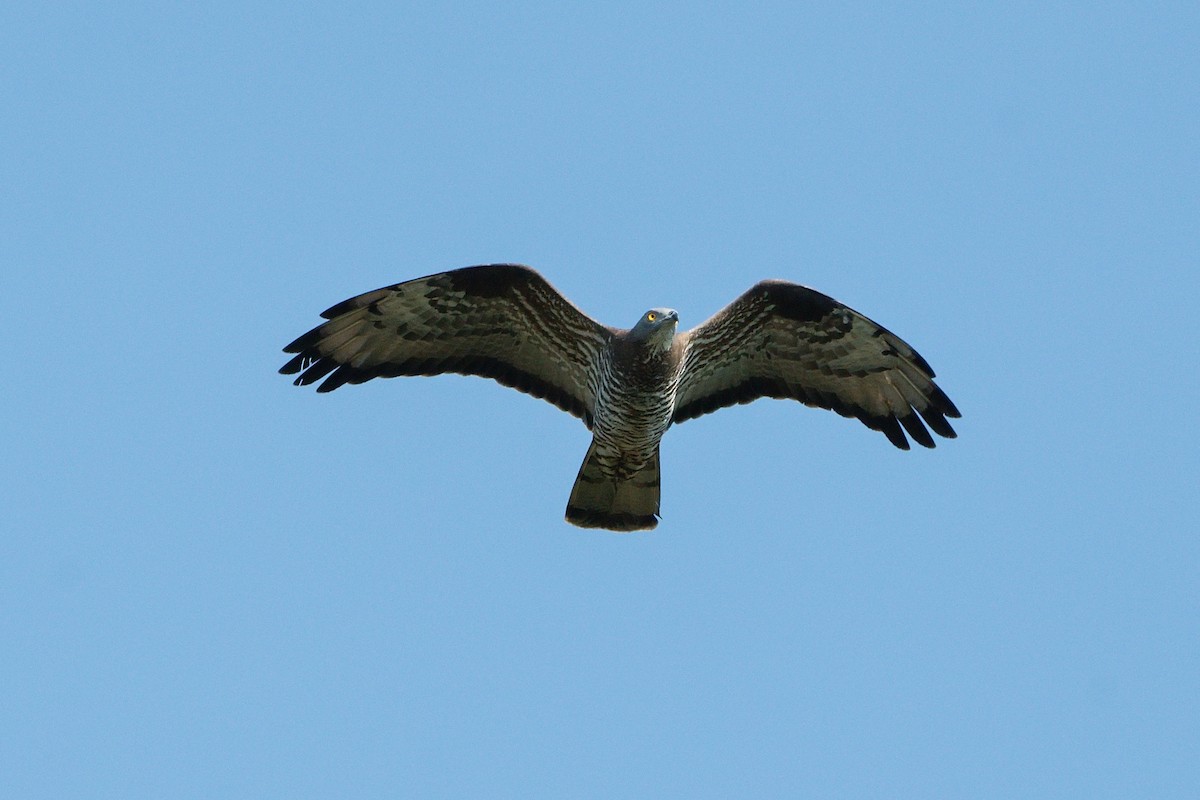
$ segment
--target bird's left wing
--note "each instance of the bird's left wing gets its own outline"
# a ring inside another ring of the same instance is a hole
[[[749,402],[760,397],[789,398],[859,419],[869,428],[883,432],[897,448],[910,449],[904,431],[921,445],[934,448],[934,441],[921,420],[941,436],[953,439],[956,435],[946,418],[961,416],[957,408],[933,380],[935,372],[913,348],[885,328],[820,292],[784,281],[763,281],[685,336],[684,366],[676,396],[674,422],[681,422],[730,405]]]
[[[291,342],[284,350],[296,355],[279,370],[284,374],[298,374],[295,385],[308,385],[324,378],[317,391],[328,392],[346,383],[357,384],[378,377],[455,373],[484,376],[546,400],[591,424],[594,410],[593,370],[612,333],[574,306],[533,269],[519,265],[502,264],[464,268],[390,286],[346,300],[322,313],[328,321]]]

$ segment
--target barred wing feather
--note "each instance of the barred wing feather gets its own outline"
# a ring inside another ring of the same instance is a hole
[[[788,398],[861,420],[868,428],[882,432],[897,448],[910,449],[905,433],[924,447],[936,446],[926,426],[945,438],[957,436],[947,419],[961,417],[958,409],[934,381],[935,373],[914,349],[890,331],[830,297],[809,288],[782,281],[762,281],[685,337],[685,362],[677,392],[673,421],[681,422],[730,405],[749,402],[759,397]]]
[[[595,408],[595,374],[600,355],[613,333],[580,311],[534,270],[520,265],[501,264],[474,267],[433,275],[368,292],[335,305],[321,315],[328,320],[290,343],[284,351],[296,355],[279,370],[284,374],[296,374],[295,385],[308,385],[322,380],[317,392],[329,392],[346,383],[357,384],[379,377],[455,373],[484,376],[550,402],[591,425]]]

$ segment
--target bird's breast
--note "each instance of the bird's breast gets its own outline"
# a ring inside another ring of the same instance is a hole
[[[622,370],[620,365],[608,361],[596,391],[596,410],[593,430],[598,439],[610,442],[623,450],[640,450],[656,447],[659,440],[671,423],[678,380],[677,372],[666,367],[660,370]]]

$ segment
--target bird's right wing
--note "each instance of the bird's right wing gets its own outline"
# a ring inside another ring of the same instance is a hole
[[[357,384],[378,377],[455,373],[484,376],[546,400],[591,424],[594,411],[594,370],[612,333],[574,306],[535,271],[525,266],[503,264],[464,268],[409,281],[362,294],[331,307],[321,315],[329,320],[293,341],[284,350],[295,355],[279,372],[298,375],[295,385],[308,385],[324,378],[317,391],[326,393],[346,383]]]
[[[935,372],[913,348],[885,328],[820,292],[785,281],[763,281],[685,336],[685,361],[677,393],[673,422],[681,422],[726,406],[749,402],[760,397],[789,398],[859,419],[869,428],[883,432],[897,448],[910,449],[905,432],[924,447],[934,447],[934,441],[921,420],[942,437],[953,438],[956,434],[946,418],[959,418],[959,410],[933,380]]]

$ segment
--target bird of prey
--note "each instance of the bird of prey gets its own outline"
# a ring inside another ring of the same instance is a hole
[[[761,281],[708,320],[688,332],[677,332],[678,313],[665,307],[647,310],[630,330],[609,328],[588,317],[531,268],[512,263],[461,268],[385,287],[338,303],[321,314],[327,321],[294,340],[283,351],[296,355],[279,370],[303,386],[322,380],[318,393],[376,378],[454,373],[482,376],[546,400],[584,421],[593,437],[568,501],[565,520],[580,527],[627,531],[655,528],[660,512],[660,440],[669,426],[726,407],[764,397],[792,399],[857,419],[904,451],[911,447],[904,433],[926,448],[936,446],[925,425],[944,438],[957,436],[946,417],[960,418],[959,410],[936,384],[929,363],[899,337],[854,310],[813,289],[780,280]]]

